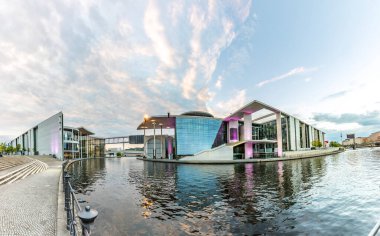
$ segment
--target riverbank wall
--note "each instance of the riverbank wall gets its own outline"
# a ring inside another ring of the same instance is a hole
[[[181,164],[225,164],[248,163],[253,163],[268,162],[283,161],[299,159],[317,157],[331,155],[340,153],[345,151],[344,149],[336,148],[329,148],[327,149],[311,150],[305,151],[301,151],[285,152],[283,157],[271,158],[256,158],[250,159],[228,160],[206,160],[208,159],[200,160],[184,160],[178,159],[180,160],[159,159],[143,158],[137,157],[138,160],[154,162],[178,163]]]

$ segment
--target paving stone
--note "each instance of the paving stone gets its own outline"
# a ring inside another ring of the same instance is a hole
[[[0,186],[0,236],[20,235],[41,236],[56,235],[57,208],[58,186],[61,170],[61,162],[51,157],[32,157],[48,164],[49,168],[41,173],[35,174],[17,182]]]

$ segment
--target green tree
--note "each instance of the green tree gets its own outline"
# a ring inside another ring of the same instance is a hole
[[[15,149],[14,150],[15,152],[19,152],[21,149],[21,145],[19,144],[17,144]]]
[[[121,152],[117,152],[117,157],[121,157],[122,155],[122,153]]]
[[[0,146],[0,153],[2,153],[6,152],[6,144],[5,143],[1,143]]]
[[[12,147],[11,145],[6,148],[6,152],[9,154],[12,154],[14,151],[13,145]]]
[[[322,147],[322,145],[321,141],[317,140],[313,140],[315,141],[312,141],[312,146],[315,147]]]
[[[341,144],[335,141],[331,141],[329,146],[332,147],[340,147],[341,145]]]

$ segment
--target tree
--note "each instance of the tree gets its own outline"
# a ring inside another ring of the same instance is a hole
[[[117,157],[121,157],[122,155],[122,153],[121,152],[117,152]]]
[[[315,147],[322,147],[322,145],[321,141],[317,140],[313,140],[315,141],[312,141],[312,146]]]
[[[6,144],[5,143],[1,143],[0,146],[0,153],[2,153],[6,152]]]
[[[19,144],[17,144],[15,149],[14,150],[15,152],[19,152],[21,149],[21,145]]]
[[[6,152],[9,154],[12,154],[14,151],[13,145],[12,147],[11,145],[6,148]]]
[[[332,147],[340,147],[341,145],[341,144],[335,141],[331,141],[329,146]]]

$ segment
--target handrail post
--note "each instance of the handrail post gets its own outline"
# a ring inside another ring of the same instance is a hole
[[[71,216],[70,205],[70,201],[71,197],[69,181],[71,176],[70,175],[66,173],[65,177],[64,175],[65,181],[65,209],[67,213],[67,228],[69,231],[70,227]]]
[[[91,224],[92,226],[95,220],[98,215],[98,212],[90,207],[91,206],[86,206],[84,210],[83,208],[78,214],[79,219],[81,220],[82,230],[82,235],[85,236],[91,234]],[[88,234],[85,233],[87,232]]]

